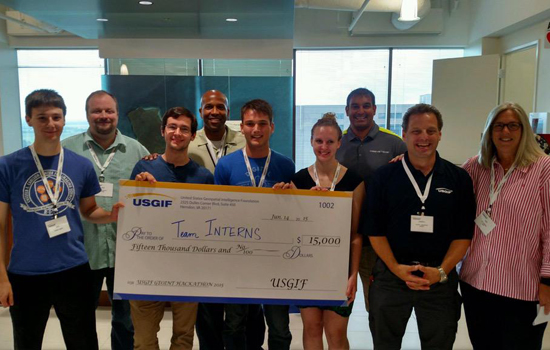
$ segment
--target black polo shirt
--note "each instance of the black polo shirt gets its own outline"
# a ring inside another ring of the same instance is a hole
[[[367,183],[372,173],[382,166],[388,164],[390,160],[396,156],[407,152],[406,146],[400,137],[389,130],[379,127],[375,123],[363,141],[359,139],[353,132],[350,126],[344,133],[342,140],[341,147],[337,150],[336,157],[342,165],[353,170],[361,176]]]
[[[452,241],[458,239],[471,239],[473,235],[476,206],[472,183],[471,179],[466,171],[443,159],[437,154],[430,191],[425,204],[425,215],[434,216],[434,233],[410,232],[411,216],[419,214],[422,204],[403,167],[401,162],[386,165],[378,169],[373,175],[367,189],[366,204],[363,208],[364,219],[361,232],[366,236],[386,236],[393,253],[399,263],[407,263],[413,261],[440,264],[447,252]],[[412,166],[406,152],[405,159],[410,170],[417,182],[422,194],[431,173],[426,176]]]

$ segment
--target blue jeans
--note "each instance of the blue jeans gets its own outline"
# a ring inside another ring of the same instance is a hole
[[[110,301],[112,305],[111,312],[112,321],[111,322],[112,327],[111,332],[111,350],[132,350],[134,346],[134,330],[131,318],[130,305],[128,300],[113,300],[114,280],[114,268],[103,268],[105,269],[92,270],[93,286],[96,308],[97,308],[104,279],[106,280],[107,290]]]
[[[64,340],[67,350],[98,350],[98,342],[96,330],[94,300],[92,292],[92,280],[88,263],[60,272],[42,275],[21,275],[8,273],[14,296],[14,305],[10,307],[14,337],[14,350],[41,350],[45,328],[50,314],[50,310],[53,305],[59,320]]]
[[[261,349],[261,344],[251,344],[250,337],[258,335],[259,329],[251,334],[247,329],[247,325],[252,324],[248,322],[248,317],[255,317],[249,315],[257,315],[261,313],[262,306],[254,304],[247,305],[243,304],[225,304],[225,319],[223,335],[225,345],[227,350],[239,349],[252,350]],[[268,328],[268,348],[271,350],[285,350],[290,349],[292,337],[289,327],[289,307],[285,305],[264,305],[264,310]],[[263,323],[263,318],[253,323],[256,324],[259,322]]]

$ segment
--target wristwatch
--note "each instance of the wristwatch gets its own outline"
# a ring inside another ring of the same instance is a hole
[[[440,283],[446,283],[448,281],[448,277],[446,273],[442,267],[440,266],[438,266],[437,269],[439,271],[440,275]]]

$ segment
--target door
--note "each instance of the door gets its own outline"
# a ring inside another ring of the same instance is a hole
[[[432,104],[442,112],[443,120],[442,138],[438,148],[441,157],[459,165],[478,153],[481,136],[488,113],[498,104],[500,55],[487,55],[483,56],[438,60],[434,61],[432,84]]]

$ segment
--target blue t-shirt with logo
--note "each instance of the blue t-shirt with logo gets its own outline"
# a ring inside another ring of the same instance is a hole
[[[216,166],[214,178],[215,183],[219,185],[252,186],[252,185],[246,164],[244,160],[244,156],[242,151],[237,151],[221,158]],[[270,162],[265,180],[263,186],[264,187],[270,188],[277,183],[282,182],[289,183],[295,172],[295,164],[291,159],[277,152],[272,150]],[[253,158],[249,157],[249,160],[255,181],[258,186],[263,172],[267,157],[259,158]]]
[[[199,165],[191,159],[189,161],[185,166],[175,166],[172,164],[168,163],[160,156],[156,159],[151,161],[141,160],[135,165],[131,175],[131,180],[135,179],[136,175],[142,172],[147,172],[153,175],[157,181],[166,182],[175,182],[201,184],[213,184],[214,182],[212,173],[207,169]]]
[[[100,192],[100,186],[92,164],[89,160],[65,149],[58,206],[59,216],[66,216],[70,227],[70,232],[50,238],[44,223],[52,219],[52,206],[44,186],[53,188],[56,178],[59,156],[38,156],[48,180],[48,184],[44,184],[32,157],[31,150],[27,147],[8,155],[0,158],[0,201],[9,204],[13,218],[13,244],[8,272],[24,275],[38,275],[59,272],[84,264],[88,261],[84,247],[83,232],[79,209],[80,199],[90,197]]]

